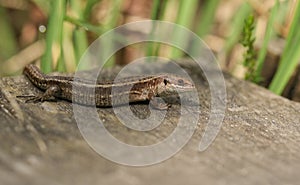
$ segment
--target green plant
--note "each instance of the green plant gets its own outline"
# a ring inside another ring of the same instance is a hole
[[[197,0],[190,0],[188,1],[180,1],[179,8],[178,16],[176,18],[176,24],[183,26],[187,28],[191,28],[192,26],[192,17],[196,15],[196,13],[198,2]],[[174,43],[183,43],[188,44],[187,42],[188,38],[186,38],[186,35],[175,29],[174,32],[174,38],[172,38]],[[179,58],[183,56],[183,53],[180,49],[173,47],[171,53],[171,58]]]
[[[269,43],[272,38],[274,38],[275,34],[274,29],[274,24],[277,17],[277,15],[279,11],[279,1],[277,0],[273,8],[272,8],[270,17],[269,17],[265,35],[264,38],[262,46],[258,54],[257,63],[257,67],[255,73],[256,73],[255,76],[256,76],[258,80],[255,82],[259,82],[262,78],[260,76],[262,72],[263,66],[267,52]]]
[[[9,20],[8,19],[7,10],[0,6],[0,40],[1,38],[0,47],[0,63],[1,63],[13,55],[17,50],[17,41],[13,34],[15,34],[12,26]]]
[[[50,72],[54,69],[52,68],[53,64],[52,62],[57,63],[60,69],[64,68],[62,61],[62,43],[63,25],[64,19],[66,12],[67,1],[65,0],[55,0],[51,1],[51,6],[48,26],[46,40],[46,50],[44,56],[42,57],[41,68],[43,72],[48,73]]]
[[[247,70],[245,75],[245,79],[250,81],[255,82],[257,81],[257,77],[255,76],[256,64],[256,53],[254,49],[254,45],[255,37],[253,36],[254,24],[254,17],[253,15],[249,15],[247,19],[244,21],[244,25],[242,33],[241,44],[246,48],[246,52],[244,54],[244,59],[243,64],[246,68]]]
[[[299,23],[300,17],[300,2],[296,0],[296,8],[294,14],[294,15],[290,29],[288,35],[284,50],[282,54],[278,69],[270,85],[269,89],[275,93],[280,95],[283,91],[289,79],[295,70],[298,64],[299,64],[300,56],[300,35],[299,31],[300,27]]]
[[[151,16],[151,20],[163,20],[164,14],[166,9],[167,1],[168,0],[154,0],[153,2]],[[146,56],[158,56],[159,54],[160,47],[160,43],[156,43],[150,42],[147,44],[146,51]],[[152,31],[156,29],[154,26],[152,29]],[[151,39],[152,33],[151,31],[150,35],[151,33],[150,37]]]
[[[106,17],[106,22],[101,25],[93,25],[88,22],[89,17],[93,6],[102,0],[89,0],[85,1],[71,0],[54,0],[50,2],[49,21],[46,36],[46,50],[41,61],[41,70],[46,73],[53,71],[53,67],[59,71],[74,70],[78,64],[78,62],[88,46],[88,40],[86,31],[90,31],[98,35],[100,35],[106,31],[111,29],[117,26],[118,18],[122,1],[120,0],[116,0],[110,1],[111,4],[109,13]],[[112,47],[109,42],[104,49],[108,49]],[[114,60],[110,60],[109,66],[113,65]],[[87,68],[84,64],[79,66],[82,68]]]
[[[210,32],[211,27],[214,20],[214,18],[217,8],[219,4],[220,0],[210,0],[205,2],[206,3],[202,9],[203,13],[201,14],[201,18],[199,22],[198,21],[197,30],[197,35],[201,37],[205,35]]]
[[[229,55],[233,47],[238,43],[242,33],[244,26],[244,22],[247,17],[253,10],[249,4],[250,3],[244,2],[238,9],[236,13],[231,22],[230,28],[230,32],[228,38],[227,38],[223,48],[223,52],[224,51],[226,55]]]

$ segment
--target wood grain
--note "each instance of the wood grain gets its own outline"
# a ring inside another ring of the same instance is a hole
[[[173,157],[166,161],[158,164],[146,167],[130,167],[117,164],[102,157],[90,148],[81,135],[75,122],[71,104],[65,101],[35,103],[25,103],[20,99],[14,98],[18,95],[42,93],[22,76],[0,79],[0,180],[2,185],[15,184],[52,184],[121,184],[125,185],[134,184],[296,184],[300,182],[299,172],[300,168],[300,104],[288,100],[275,95],[264,89],[252,84],[231,77],[225,74],[227,93],[227,108],[224,122],[216,139],[210,147],[204,152],[197,152],[199,142],[206,127],[207,119],[210,113],[210,92],[201,72],[186,62],[181,63],[196,81],[201,105],[201,113],[197,128],[192,138],[184,148]],[[176,126],[178,118],[177,106],[173,105],[168,113],[165,122],[156,129],[145,133],[131,130],[122,125],[115,116],[112,108],[98,109],[100,119],[104,120],[104,125],[113,136],[129,144],[146,145],[155,143],[168,136]],[[147,105],[133,105],[131,109],[147,116],[148,112]]]

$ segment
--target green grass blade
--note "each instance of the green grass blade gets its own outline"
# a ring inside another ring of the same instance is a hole
[[[202,10],[204,10],[203,11],[200,22],[198,26],[197,33],[197,35],[201,37],[208,33],[210,30],[213,22],[217,7],[218,7],[220,0],[208,0],[210,1],[206,1],[205,0],[206,4]]]
[[[190,0],[186,1],[180,1],[179,12],[177,18],[176,23],[183,26],[187,28],[191,28],[193,17],[195,17],[196,12],[198,5],[198,1],[196,0]],[[186,37],[180,32],[176,30],[174,30],[174,37],[173,39],[174,43],[187,43],[188,42]],[[182,51],[178,49],[173,47],[171,53],[171,58],[178,58],[183,56],[183,52]]]
[[[81,57],[87,48],[88,46],[87,34],[86,31],[82,28],[78,28],[76,27],[73,31],[74,45],[75,55],[76,59],[75,60],[76,66],[80,60]],[[74,15],[79,19],[85,21],[83,14],[83,10],[81,7],[82,1],[74,0],[70,0],[71,9],[73,14]]]
[[[0,5],[0,40],[1,38],[0,47],[0,64],[3,60],[4,61],[16,53],[18,49],[17,48],[17,41],[15,38],[15,34],[13,30],[12,26],[9,21],[8,16],[6,13],[6,10],[2,7]]]
[[[154,0],[152,8],[151,16],[151,20],[162,20],[164,15],[167,2],[166,0]],[[146,56],[157,56],[159,55],[160,43],[157,43],[149,42],[146,47]],[[154,27],[153,26],[152,31],[156,30],[156,27]],[[151,39],[151,34],[150,37]]]
[[[76,51],[74,45],[75,47],[73,40],[74,26],[67,22],[65,22],[64,25],[64,31],[62,39],[62,51],[63,61],[64,65],[59,66],[65,68],[59,68],[59,71],[65,72],[63,71],[74,72],[75,70],[77,65],[76,58]]]
[[[108,28],[106,28],[103,26],[96,26],[86,22],[69,16],[65,16],[65,21],[67,21],[73,24],[83,28],[87,31],[93,32],[94,33],[98,35],[100,35]]]
[[[296,9],[294,17],[291,26],[287,39],[286,45],[283,52],[278,69],[270,85],[269,89],[275,93],[280,95],[283,91],[289,79],[295,70],[299,62],[300,58],[300,34],[298,31],[300,28],[299,22],[300,18],[300,3],[298,0],[297,2]]]
[[[243,29],[244,21],[247,17],[250,13],[251,15],[252,9],[248,2],[244,2],[240,7],[233,18],[232,22],[231,29],[229,36],[224,46],[224,50],[226,54],[231,51],[234,46],[234,45],[238,43]]]
[[[100,0],[87,0],[85,8],[83,12],[83,20],[89,20],[90,14],[91,16],[92,9],[94,6],[96,4],[102,1]]]
[[[120,17],[120,12],[123,1],[121,0],[113,0],[112,3],[111,7],[112,7],[110,12],[110,16],[107,18],[106,30],[107,31],[114,28],[118,25],[119,15]],[[107,53],[106,52],[110,53],[114,46],[114,42],[107,42],[109,43],[105,43],[105,47],[103,49],[103,53]],[[105,61],[105,67],[110,67],[114,66],[115,62],[115,57],[113,56],[107,61]]]
[[[153,2],[151,15],[151,19],[154,20],[158,20],[159,18],[159,14],[160,4],[160,0],[154,0]]]
[[[57,63],[58,63],[59,58],[61,58],[62,47],[61,49],[62,43],[63,24],[66,8],[66,0],[52,0],[51,3],[51,7],[47,32],[46,37],[46,50],[41,62],[41,68],[43,72],[48,73],[52,71],[52,62]]]
[[[268,21],[267,27],[263,42],[262,47],[261,47],[258,55],[257,64],[256,75],[255,73],[256,79],[261,79],[261,74],[265,58],[267,54],[268,49],[268,45],[270,41],[274,36],[275,35],[273,27],[277,17],[279,10],[279,1],[277,0],[274,6],[271,11],[270,17]]]

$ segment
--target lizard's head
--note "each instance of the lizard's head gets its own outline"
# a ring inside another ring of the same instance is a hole
[[[162,94],[166,95],[183,92],[188,92],[196,89],[193,83],[189,80],[183,77],[172,75],[164,75],[162,79],[161,85],[159,86],[158,90],[158,94]]]

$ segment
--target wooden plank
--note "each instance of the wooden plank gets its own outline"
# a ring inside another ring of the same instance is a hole
[[[225,78],[227,90],[227,106],[225,118],[221,129],[216,139],[208,149],[202,152],[198,152],[198,146],[205,129],[210,112],[210,94],[207,82],[203,81],[203,74],[187,63],[181,63],[191,75],[197,85],[201,106],[201,112],[196,131],[188,144],[173,157],[156,165],[141,167],[131,167],[111,162],[95,152],[82,137],[75,121],[71,103],[64,101],[36,103],[26,103],[21,99],[15,97],[19,95],[41,93],[22,76],[0,79],[0,147],[0,184],[107,184],[210,184],[297,184],[300,180],[299,174],[300,168],[300,104],[296,103],[275,95],[260,87],[234,78],[225,74]],[[164,123],[154,130],[146,132],[139,132],[126,128],[116,117],[111,108],[97,108],[98,113],[106,128],[113,136],[126,143],[137,145],[147,145],[156,143],[167,137],[177,126],[179,105],[173,105],[167,115]],[[146,105],[133,105],[132,109],[147,117],[149,113]]]

